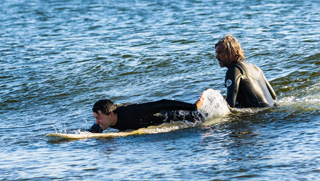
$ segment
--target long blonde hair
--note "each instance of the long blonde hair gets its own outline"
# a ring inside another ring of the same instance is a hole
[[[240,44],[239,43],[236,38],[235,38],[231,35],[227,35],[221,39],[216,45],[215,43],[215,49],[218,45],[223,44],[227,53],[227,56],[230,57],[233,55],[236,57],[235,61],[243,61],[245,60],[245,56]]]

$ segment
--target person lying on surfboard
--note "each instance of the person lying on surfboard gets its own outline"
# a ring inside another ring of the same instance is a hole
[[[119,130],[138,129],[143,127],[147,127],[153,125],[160,125],[160,124],[173,119],[174,111],[178,111],[182,110],[192,112],[190,113],[197,111],[201,107],[203,103],[203,99],[202,94],[198,101],[194,104],[173,100],[167,100],[165,99],[157,101],[138,104],[132,104],[116,105],[111,101],[107,99],[97,101],[94,105],[92,109],[94,118],[97,120],[95,122],[89,130],[87,131],[95,133],[100,133],[109,127],[114,128]],[[192,119],[193,114],[188,114],[191,115],[188,119]]]

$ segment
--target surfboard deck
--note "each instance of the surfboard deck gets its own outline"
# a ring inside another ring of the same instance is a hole
[[[120,137],[124,137],[132,135],[146,134],[138,130],[134,130],[136,131],[124,132],[120,132],[102,133],[95,133],[85,132],[76,134],[64,133],[50,133],[46,135],[47,140],[49,141],[53,141],[72,140],[82,139],[97,138],[109,138]]]
[[[101,133],[97,133],[83,132],[71,134],[72,133],[49,133],[46,135],[47,141],[51,142],[58,141],[76,140],[83,139],[95,138],[98,139],[108,138],[123,137],[135,135],[164,133],[172,131],[186,128],[195,126],[194,124],[190,123],[191,124],[182,123],[176,122],[178,123],[165,123],[161,125],[157,126],[150,126],[146,128],[141,128],[137,130],[129,131],[117,132]]]

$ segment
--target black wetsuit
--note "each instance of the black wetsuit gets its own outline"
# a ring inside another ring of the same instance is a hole
[[[191,115],[186,119],[189,119],[193,117],[192,111],[196,111],[197,109],[196,105],[188,103],[172,100],[164,100],[166,99],[158,101],[139,104],[131,104],[119,105],[114,112],[118,115],[117,123],[113,126],[110,127],[121,130],[134,129],[138,129],[143,127],[147,127],[151,125],[158,125],[165,122],[173,119],[175,113],[174,110],[185,110],[189,112],[187,115]],[[103,132],[99,125],[95,124],[87,131],[94,132]],[[194,120],[189,120],[192,121]]]
[[[262,70],[256,66],[250,63],[246,62],[242,62],[234,61],[228,69],[225,79],[225,85],[227,88],[227,95],[226,100],[231,107],[267,107],[276,106],[276,94],[264,75]]]

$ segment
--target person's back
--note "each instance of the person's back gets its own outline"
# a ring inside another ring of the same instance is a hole
[[[230,106],[233,107],[237,106],[240,107],[269,107],[277,105],[275,104],[276,95],[274,91],[265,77],[261,69],[251,63],[235,61],[231,65],[228,70],[226,74],[226,78],[225,80],[228,93],[226,99]],[[235,105],[237,101],[239,105]]]
[[[93,132],[100,133],[104,130],[110,127],[120,130],[137,129],[154,125],[158,125],[172,120],[174,121],[178,120],[180,121],[184,121],[185,116],[180,117],[175,115],[175,111],[187,111],[191,113],[196,111],[202,106],[203,102],[202,96],[200,96],[200,99],[194,104],[173,100],[167,100],[165,99],[157,101],[144,103],[128,104],[116,105],[111,101],[107,99],[97,101],[93,107],[93,114],[96,120],[96,123],[92,125],[90,129],[88,129],[89,132]],[[191,118],[190,121],[193,121],[193,113],[187,118]],[[198,119],[202,117],[197,116]]]

